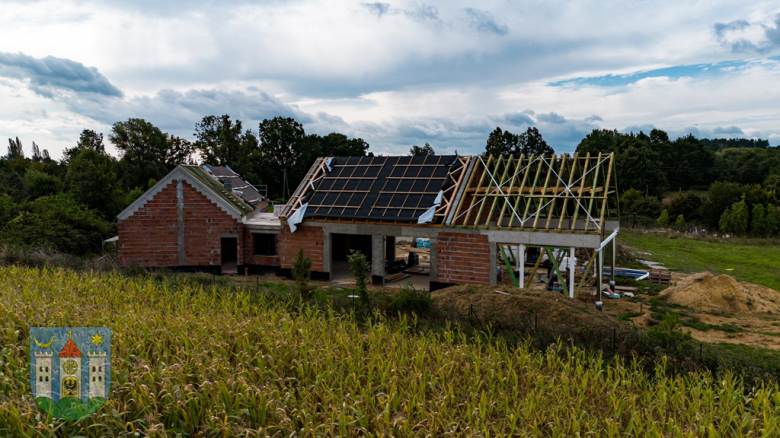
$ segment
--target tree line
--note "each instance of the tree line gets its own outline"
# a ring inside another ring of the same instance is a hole
[[[0,159],[0,245],[50,245],[61,251],[77,254],[98,253],[101,240],[116,233],[116,215],[120,212],[179,164],[201,164],[229,166],[252,184],[266,187],[269,198],[281,200],[297,187],[318,156],[371,156],[367,141],[335,132],[327,135],[307,134],[303,125],[292,118],[277,117],[263,120],[255,131],[227,115],[210,115],[196,123],[193,142],[165,132],[146,120],[135,118],[115,123],[108,135],[85,128],[74,146],[65,150],[61,160],[53,160],[46,150],[33,143],[31,156],[27,156],[19,138],[10,139],[7,154]],[[673,140],[662,130],[627,134],[612,130],[594,130],[581,141],[576,152],[580,154],[615,153],[622,211],[658,218],[664,211],[676,223],[681,215],[687,223],[699,223],[714,229],[721,227],[730,232],[772,234],[772,219],[780,190],[780,150],[770,147],[765,140],[737,139],[698,140],[691,135]],[[536,127],[531,127],[518,134],[497,128],[488,135],[482,154],[537,156],[555,153]],[[436,155],[433,145],[426,143],[422,146],[412,145],[409,155]],[[106,151],[108,141],[120,152],[117,158]],[[670,191],[678,192],[665,205],[662,196]],[[720,221],[726,212],[741,219]],[[748,210],[747,228],[743,217]]]

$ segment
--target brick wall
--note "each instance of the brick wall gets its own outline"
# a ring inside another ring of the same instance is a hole
[[[438,257],[438,282],[458,284],[490,284],[490,279],[490,245],[486,235],[455,233],[439,233],[437,241]]]
[[[174,180],[131,216],[118,224],[119,234],[119,259],[121,266],[128,266],[136,262],[147,267],[179,266],[178,245],[177,181]],[[184,205],[184,226],[185,258],[187,266],[221,265],[221,248],[220,235],[238,235],[238,264],[243,264],[242,224],[232,217],[185,181],[183,185]]]
[[[254,255],[254,234],[250,230],[244,229],[244,263],[248,264],[266,266],[280,266],[280,260],[279,256],[260,256]]]
[[[324,235],[323,228],[309,225],[303,226],[299,226],[294,233],[291,233],[287,224],[283,223],[281,232],[278,242],[278,252],[282,269],[291,269],[293,261],[297,255],[299,248],[303,247],[306,255],[312,259],[312,271],[323,272],[324,270],[323,258],[324,252]]]

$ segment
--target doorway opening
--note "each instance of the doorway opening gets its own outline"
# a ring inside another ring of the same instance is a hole
[[[223,274],[237,274],[238,247],[237,242],[237,237],[221,237],[221,266]]]
[[[372,235],[335,234],[331,234],[331,280],[335,282],[344,283],[354,283],[354,278],[349,267],[348,258],[352,251],[359,251],[365,255],[370,265],[372,257]]]

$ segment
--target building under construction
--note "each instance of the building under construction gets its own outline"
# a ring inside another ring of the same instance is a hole
[[[613,251],[618,228],[617,209],[613,154],[579,156],[523,157],[463,156],[393,156],[325,157],[317,159],[286,205],[268,214],[264,198],[254,204],[243,199],[235,181],[227,188],[217,172],[202,171],[198,166],[181,166],[119,215],[119,252],[121,264],[141,263],[145,265],[259,272],[271,270],[287,276],[300,247],[313,260],[313,277],[326,280],[335,278],[347,270],[346,260],[351,251],[359,250],[370,258],[373,284],[385,285],[390,270],[405,269],[427,276],[429,291],[457,284],[493,284],[509,280],[523,288],[545,263],[557,279],[556,285],[572,297],[579,293],[593,296],[599,288],[605,248]],[[398,267],[396,239],[429,238],[430,254],[426,269],[415,269],[414,263]],[[142,242],[131,237],[145,226],[153,226],[170,241],[168,257],[144,257],[145,253],[155,254],[156,241]],[[209,200],[209,216],[196,212]],[[165,202],[154,202],[163,193]]]

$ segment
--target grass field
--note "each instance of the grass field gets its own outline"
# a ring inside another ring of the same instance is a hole
[[[780,393],[777,385],[766,385],[747,392],[738,378],[695,373],[670,379],[659,369],[654,376],[639,371],[636,364],[602,360],[596,356],[552,346],[543,354],[524,346],[468,339],[458,331],[449,329],[434,334],[410,330],[405,321],[389,321],[379,316],[359,324],[355,318],[286,303],[250,291],[158,283],[151,279],[133,280],[118,274],[94,275],[66,271],[0,267],[0,436],[216,436],[699,436],[776,436],[780,431]],[[29,326],[110,326],[113,331],[113,380],[108,400],[95,416],[75,422],[56,422],[53,426],[40,414],[31,393],[28,379]]]
[[[666,267],[684,272],[696,272],[709,271],[716,275],[723,274],[733,275],[740,281],[745,281],[765,286],[780,291],[780,246],[777,241],[766,241],[756,240],[754,244],[738,242],[734,243],[728,239],[705,239],[689,237],[684,235],[633,232],[621,231],[618,239],[620,243],[651,254],[639,256],[660,263]]]

